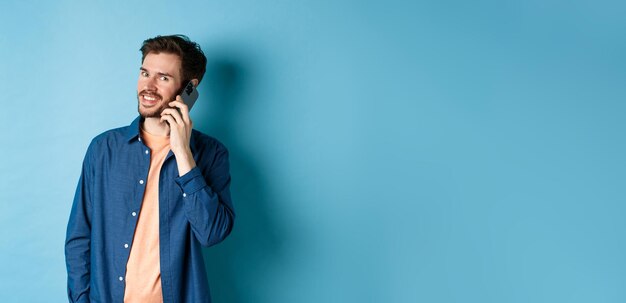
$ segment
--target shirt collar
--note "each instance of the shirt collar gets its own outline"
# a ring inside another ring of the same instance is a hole
[[[126,137],[127,141],[130,141],[137,138],[139,136],[140,128],[140,124],[142,120],[141,116],[137,116],[127,129]]]

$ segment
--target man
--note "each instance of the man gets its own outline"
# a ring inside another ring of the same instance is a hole
[[[140,115],[128,126],[107,131],[94,138],[86,153],[68,224],[65,251],[68,276],[68,297],[71,302],[210,302],[208,286],[201,247],[214,245],[228,236],[233,226],[234,212],[229,189],[230,181],[228,150],[215,139],[193,129],[188,109],[179,95],[183,85],[191,81],[195,87],[201,82],[206,66],[206,59],[198,44],[181,35],[171,36],[160,36],[144,41],[141,49],[142,59],[137,88],[138,110]]]

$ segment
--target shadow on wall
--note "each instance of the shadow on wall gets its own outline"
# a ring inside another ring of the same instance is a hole
[[[255,131],[251,129],[235,129],[242,124],[236,123],[238,115],[247,104],[254,101],[255,97],[248,93],[254,80],[252,76],[252,66],[248,57],[240,55],[233,55],[233,51],[223,52],[207,51],[208,62],[206,74],[199,90],[210,105],[208,110],[196,114],[195,127],[201,131],[215,137],[226,145],[229,150],[232,180],[231,189],[236,216],[233,233],[223,242],[203,251],[211,293],[212,301],[217,303],[226,302],[259,302],[258,298],[271,269],[277,266],[281,253],[282,242],[280,228],[277,227],[277,219],[270,210],[274,200],[269,197],[272,186],[271,181],[263,179],[261,167],[265,164],[259,162],[254,150],[245,150],[240,134]]]

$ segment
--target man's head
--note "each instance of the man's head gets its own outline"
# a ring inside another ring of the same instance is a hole
[[[207,61],[199,45],[183,35],[174,35],[172,36],[158,36],[144,41],[141,48],[142,56],[142,64],[137,86],[138,98],[138,110],[142,117],[160,117],[162,110],[168,107],[168,103],[175,99],[180,92],[182,86],[191,80],[197,87],[204,75]]]

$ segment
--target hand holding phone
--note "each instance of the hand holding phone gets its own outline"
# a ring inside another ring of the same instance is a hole
[[[199,96],[198,92],[191,81],[184,85],[175,99],[168,103],[169,107],[165,108],[161,114],[161,122],[165,122],[169,125],[170,147],[178,159],[181,155],[186,153],[189,149],[189,145],[192,128],[192,124],[189,112],[195,103]],[[181,100],[186,106],[186,111],[185,107],[181,104]],[[183,115],[183,109],[185,112]]]
[[[164,109],[161,114],[160,123],[166,122],[169,127],[169,142],[171,151],[174,153],[178,167],[180,176],[184,175],[192,169],[195,165],[192,153],[190,147],[190,142],[193,126],[189,113],[199,95],[192,82],[190,80],[182,89],[176,97],[176,99],[169,103],[170,107]],[[181,103],[181,101],[186,105],[186,109]]]

